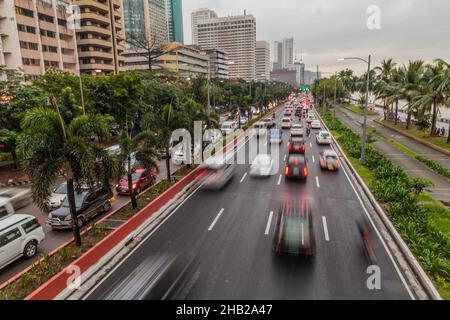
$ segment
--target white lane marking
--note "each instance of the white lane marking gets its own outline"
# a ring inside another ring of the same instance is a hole
[[[268,142],[266,141],[265,140],[264,146],[267,146]]]
[[[208,229],[208,231],[211,231],[218,220],[223,212],[224,212],[224,208],[222,208],[219,213],[218,213],[216,217]]]
[[[246,177],[247,176],[247,172],[246,171],[240,180],[240,183],[242,183]]]
[[[280,174],[279,177],[277,184],[278,185],[280,185],[281,184],[282,174]]]
[[[320,188],[320,185],[318,176],[315,177],[316,181],[316,184],[317,188]]]
[[[312,143],[310,141],[310,148],[312,148]]]
[[[315,163],[315,158],[313,154],[312,158],[312,162]]]
[[[326,217],[324,216],[322,216],[322,220],[324,232],[325,239],[326,241],[330,241],[328,229],[327,224]]]
[[[284,156],[284,160],[282,161],[286,161],[287,155],[285,154]]]
[[[265,231],[265,235],[268,235],[270,230],[271,223],[273,215],[273,211],[270,211],[270,212],[267,224]]]
[[[343,165],[342,168],[345,175],[357,197],[365,213],[376,233],[382,244],[390,259],[394,266],[394,267],[398,274],[400,279],[402,282],[409,295],[412,300],[416,300],[407,283],[397,264],[394,259],[386,243],[382,237],[380,232],[373,221],[365,205],[357,191],[347,172],[346,173],[346,169]],[[333,145],[331,145],[332,149],[336,152],[336,151]]]

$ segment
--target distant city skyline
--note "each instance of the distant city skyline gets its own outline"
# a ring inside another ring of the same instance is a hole
[[[373,64],[378,64],[384,59],[392,58],[399,64],[407,63],[409,60],[422,59],[429,62],[436,58],[448,59],[450,54],[450,21],[447,16],[450,11],[450,1],[434,0],[423,1],[419,0],[379,0],[375,3],[370,0],[344,0],[336,1],[318,0],[314,1],[298,0],[280,0],[274,8],[273,2],[248,0],[183,0],[184,30],[185,43],[191,43],[191,12],[200,8],[208,8],[214,10],[220,16],[243,14],[244,11],[255,16],[257,23],[257,40],[266,40],[273,46],[274,41],[293,36],[294,40],[294,59],[299,59],[301,49],[307,69],[314,69],[318,63],[321,70],[327,72],[339,71],[348,67],[360,74],[365,70],[364,64],[357,61],[337,62],[338,58],[346,56],[357,56],[366,57],[371,53]],[[365,24],[369,16],[366,12],[367,8],[374,4],[378,5],[381,11],[381,30],[369,30]]]

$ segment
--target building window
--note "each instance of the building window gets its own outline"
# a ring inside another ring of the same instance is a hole
[[[57,53],[58,51],[57,52],[57,47],[46,45],[42,45],[42,50],[45,52],[50,52]]]
[[[59,33],[59,36],[60,40],[66,40],[67,38],[67,36],[61,33]]]
[[[23,15],[29,17],[34,17],[34,15],[33,11],[23,8],[17,6],[15,7],[16,11],[16,15],[17,14]]]
[[[20,24],[17,25],[19,31],[24,32],[31,33],[35,34],[36,32],[36,28],[33,27]]]
[[[58,25],[62,26],[66,26],[67,23],[66,20],[60,19],[58,19]]]
[[[38,13],[38,17],[40,21],[41,20],[51,23],[54,23],[54,21],[53,17],[46,15],[47,14]]]

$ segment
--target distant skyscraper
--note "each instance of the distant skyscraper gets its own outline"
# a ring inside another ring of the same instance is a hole
[[[282,64],[283,68],[287,68],[289,65],[293,64],[294,56],[293,42],[293,38],[292,37],[290,38],[284,38],[282,41],[283,51],[282,60]]]
[[[270,44],[266,41],[256,41],[255,57],[256,61],[255,60],[256,68],[256,80],[270,80]]]
[[[166,12],[167,20],[168,38],[169,42],[173,42],[184,43],[183,26],[182,2],[183,0],[166,0]]]
[[[124,6],[125,34],[127,38],[140,38],[145,37],[150,42],[156,42],[157,46],[168,42],[168,35],[165,0],[123,0]]]
[[[274,41],[274,55],[273,66],[273,70],[281,69],[282,68],[283,58],[283,46],[282,42],[276,41]]]
[[[193,44],[198,45],[198,35],[197,26],[199,21],[213,18],[217,18],[218,16],[215,11],[209,9],[203,8],[195,11],[191,13],[192,42]]]
[[[196,20],[193,34],[196,34],[198,45],[205,49],[212,48],[217,48],[226,51],[231,62],[229,74],[231,79],[238,79],[251,80],[255,79],[255,58],[256,36],[256,18],[252,15],[247,15],[244,11],[244,15],[204,19]]]

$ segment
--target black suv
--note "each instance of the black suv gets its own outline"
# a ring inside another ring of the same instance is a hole
[[[111,199],[113,198],[113,194],[111,190],[102,185],[97,185],[88,190],[84,190],[79,193],[75,193],[75,204],[77,212],[77,222],[80,228],[89,220],[93,218],[100,213],[107,212],[111,209]],[[72,220],[69,207],[68,197],[66,197],[60,208],[49,213],[48,220],[48,225],[55,229],[67,229],[72,228]]]

